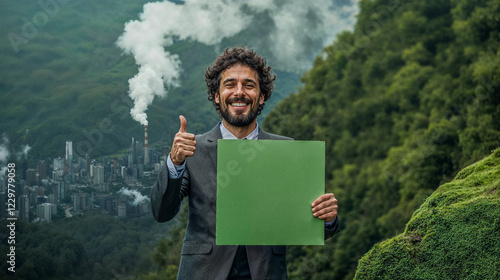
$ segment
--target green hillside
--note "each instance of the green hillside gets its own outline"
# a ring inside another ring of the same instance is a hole
[[[136,71],[132,57],[121,57],[119,52],[114,46],[114,42],[122,29],[123,23],[140,11],[143,1],[124,1],[106,4],[97,1],[69,2],[52,7],[47,14],[35,1],[8,1],[1,4],[2,23],[0,30],[5,40],[0,41],[1,58],[0,69],[2,76],[0,84],[3,121],[0,125],[0,131],[8,136],[12,143],[27,144],[35,148],[31,151],[37,160],[43,156],[63,154],[60,143],[72,139],[76,143],[85,139],[84,129],[90,133],[94,129],[99,129],[99,123],[106,118],[125,130],[116,129],[101,141],[96,136],[95,152],[103,150],[113,142],[134,132],[134,124],[126,118],[121,119],[123,111],[118,110],[129,105],[120,98],[127,94],[127,79]],[[120,101],[114,112],[110,105],[114,100]]]
[[[398,236],[375,245],[360,261],[357,270],[355,279],[500,279],[500,236],[498,231],[500,227],[500,193],[498,192],[500,184],[500,149],[497,149],[492,155],[466,168],[459,173],[454,180],[439,187],[422,205],[413,215],[404,232]]]
[[[363,0],[354,32],[345,32],[317,58],[312,69],[303,77],[304,86],[295,94],[284,100],[264,120],[265,129],[297,139],[312,139],[326,141],[327,191],[334,192],[339,202],[339,213],[342,225],[341,232],[322,248],[306,247],[294,247],[289,250],[289,271],[292,279],[352,279],[359,259],[376,243],[402,232],[411,215],[438,186],[451,180],[462,168],[482,158],[500,145],[500,1],[446,0],[405,1]]]
[[[128,93],[128,80],[139,71],[132,55],[125,56],[115,43],[124,30],[124,24],[130,20],[137,20],[147,0],[135,1],[34,1],[23,0],[0,2],[0,33],[4,39],[0,41],[0,112],[2,119],[0,126],[0,134],[7,136],[14,151],[20,145],[31,145],[30,155],[35,162],[42,158],[64,155],[64,142],[72,139],[75,151],[79,156],[111,154],[128,147],[131,137],[142,138],[144,128],[130,117],[129,110],[133,105]],[[157,98],[147,112],[149,117],[149,143],[164,139],[168,144],[178,130],[178,114],[184,114],[189,122],[188,129],[195,134],[210,130],[219,119],[206,95],[206,86],[203,79],[205,70],[218,54],[216,47],[190,41],[180,41],[166,49],[172,53],[178,54],[182,63],[181,86],[170,90],[167,97],[162,99]],[[266,106],[265,114],[281,99],[293,91],[299,83],[299,74],[276,69],[279,77],[272,102]],[[240,44],[249,44],[253,39],[240,35],[227,39],[218,48]]]

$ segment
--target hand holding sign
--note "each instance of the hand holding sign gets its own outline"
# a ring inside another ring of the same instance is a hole
[[[185,158],[193,156],[195,151],[196,147],[195,135],[190,133],[186,133],[187,122],[184,116],[180,115],[179,117],[180,121],[180,131],[176,134],[174,138],[170,155],[172,162],[176,165],[180,165],[184,162]]]
[[[326,194],[322,195],[313,202],[312,207],[313,215],[318,218],[324,220],[327,222],[331,222],[336,218],[338,209],[337,199],[335,197],[331,192]]]

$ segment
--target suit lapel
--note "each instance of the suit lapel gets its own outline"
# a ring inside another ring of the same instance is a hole
[[[217,141],[222,138],[222,136],[220,130],[220,122],[207,134],[207,138],[206,140],[208,147],[208,151],[215,171],[216,169],[217,171]]]
[[[258,139],[261,140],[267,140],[271,139],[270,135],[266,132],[261,129],[259,125],[259,130]]]

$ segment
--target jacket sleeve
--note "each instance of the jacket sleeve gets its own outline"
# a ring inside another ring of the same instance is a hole
[[[178,212],[182,201],[189,193],[189,173],[187,169],[184,172],[183,176],[178,179],[171,179],[166,165],[162,165],[156,181],[151,191],[151,203],[152,213],[155,219],[159,222],[165,222],[173,219]]]
[[[324,239],[326,240],[332,237],[335,233],[339,232],[340,228],[339,227],[339,220],[338,215],[335,219],[333,224],[329,227],[325,226],[324,233]]]

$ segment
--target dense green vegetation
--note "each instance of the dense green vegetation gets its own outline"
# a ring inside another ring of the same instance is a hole
[[[500,184],[500,149],[497,149],[494,153],[485,159],[466,168],[459,173],[454,180],[439,187],[413,215],[406,227],[404,233],[376,245],[360,260],[357,270],[355,279],[500,279],[500,274],[498,257],[500,253],[500,236],[498,232],[500,225],[500,193],[498,192]]]
[[[312,69],[303,77],[304,86],[295,94],[284,100],[264,121],[266,130],[300,139],[326,140],[327,178],[327,190],[335,193],[339,201],[339,213],[342,225],[341,232],[323,248],[307,247],[289,248],[289,271],[292,279],[352,279],[359,259],[377,242],[402,232],[411,215],[438,186],[451,180],[462,168],[482,158],[500,145],[500,10],[500,1],[447,0],[439,1],[407,1],[365,0],[360,2],[361,9],[354,32],[345,32],[317,58]]]
[[[14,252],[15,256],[15,272],[13,273],[6,269],[12,266],[6,262],[2,262],[2,270],[0,274],[3,279],[13,278],[18,279],[63,279],[69,276],[82,274],[86,272],[83,264],[87,261],[86,257],[85,250],[81,243],[67,234],[55,230],[49,227],[45,227],[35,224],[27,224],[20,222],[16,222],[16,243],[12,244],[15,248]],[[2,242],[0,249],[4,252],[11,252],[7,243]]]
[[[16,221],[16,241],[15,245],[16,263],[16,272],[12,273],[7,270],[9,264],[5,262],[1,264],[0,279],[111,279],[116,278],[118,279],[148,271],[154,271],[158,268],[153,259],[153,252],[158,239],[166,235],[167,226],[158,223],[149,215],[121,219],[95,211],[91,211],[71,218],[61,218],[51,223],[32,223],[28,224]],[[0,247],[1,252],[9,252],[7,242],[1,242]]]

